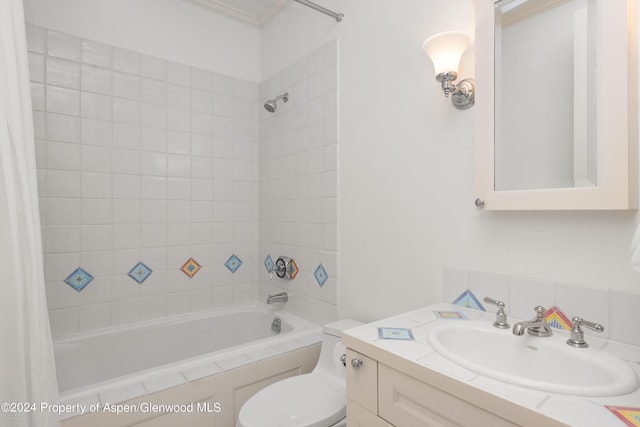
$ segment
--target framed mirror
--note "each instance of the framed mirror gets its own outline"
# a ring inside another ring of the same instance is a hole
[[[635,45],[636,41],[634,0],[476,0],[476,205],[486,210],[576,210],[580,209],[607,210],[635,208],[636,181],[637,89]]]

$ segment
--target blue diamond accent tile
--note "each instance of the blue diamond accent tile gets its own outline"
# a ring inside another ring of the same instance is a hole
[[[147,266],[143,262],[138,262],[128,273],[129,277],[130,277],[135,281],[140,284],[141,284],[150,276],[153,271]]]
[[[82,291],[94,278],[93,276],[84,270],[80,266],[63,281],[67,284],[73,288],[78,292]]]
[[[234,254],[225,262],[225,266],[233,273],[235,273],[238,268],[242,265],[242,261]]]
[[[320,287],[322,287],[328,278],[328,277],[327,273],[322,264],[320,264],[317,268],[314,273],[314,275]]]
[[[267,256],[264,261],[264,264],[267,271],[268,272],[270,273],[274,271],[274,264],[273,260],[270,255],[267,255]]]
[[[464,292],[457,298],[453,302],[453,304],[468,308],[484,311],[486,311],[485,309],[472,292],[468,289]]]

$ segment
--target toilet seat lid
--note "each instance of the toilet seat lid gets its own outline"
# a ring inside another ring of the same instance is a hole
[[[269,386],[257,393],[244,404],[239,413],[238,427],[322,427],[331,426],[346,416],[346,391],[344,385],[333,379],[319,374],[310,373],[293,377],[280,381]]]

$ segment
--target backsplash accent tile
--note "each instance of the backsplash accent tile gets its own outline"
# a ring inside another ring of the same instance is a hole
[[[130,277],[139,284],[141,284],[150,276],[153,271],[147,266],[143,262],[139,261],[128,273],[129,278]]]
[[[617,406],[608,406],[604,406],[615,415],[623,422],[628,426],[633,427],[640,427],[640,408]]]
[[[73,288],[78,292],[82,291],[94,278],[93,276],[80,267],[79,267],[64,280],[64,282]]]
[[[324,285],[328,278],[327,271],[326,273],[325,269],[321,263],[317,268],[314,273],[315,278],[321,288]]]
[[[562,311],[556,306],[555,306],[545,311],[543,315],[550,327],[558,329],[569,330],[573,327],[572,323]]]
[[[225,266],[233,273],[235,273],[242,264],[243,262],[234,254],[225,262]]]
[[[464,292],[453,301],[453,304],[468,308],[484,311],[486,311],[482,304],[480,303],[471,290],[468,289]]]
[[[194,278],[192,277],[201,269],[201,265],[192,258],[190,258],[181,266],[181,271],[185,274],[190,278]]]

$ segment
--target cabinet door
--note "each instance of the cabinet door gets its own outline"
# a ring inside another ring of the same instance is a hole
[[[377,361],[348,348],[346,353],[347,373],[347,394],[348,398],[374,414],[378,414],[378,389],[377,385],[378,365]]]
[[[397,426],[426,427],[449,427],[472,426],[513,427],[517,425],[443,391],[384,365],[379,364],[379,416]]]
[[[392,425],[363,408],[359,405],[348,399],[347,406],[347,427],[393,427]]]

